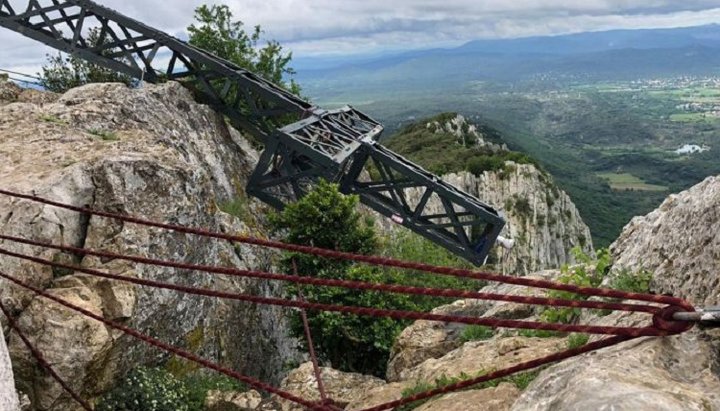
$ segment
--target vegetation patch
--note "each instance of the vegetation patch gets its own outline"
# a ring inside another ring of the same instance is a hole
[[[649,184],[640,178],[628,173],[599,173],[598,176],[607,180],[610,186],[613,190],[624,191],[667,191],[669,187],[660,185]]]
[[[180,378],[161,368],[150,368],[140,367],[130,372],[126,378],[110,391],[101,396],[96,407],[96,411],[205,411],[205,403],[208,392],[214,390],[225,392],[232,391],[242,392],[247,391],[248,387],[232,378],[218,374],[198,373]]]
[[[578,264],[573,266],[565,265],[561,268],[561,274],[556,281],[566,284],[587,287],[599,287],[611,266],[611,257],[608,249],[601,249],[597,251],[594,256],[586,255],[580,247],[574,247],[571,251],[575,258]],[[542,312],[541,317],[545,322],[562,323],[572,323],[580,314],[581,309],[569,307],[555,307],[551,308],[547,308]],[[587,296],[565,291],[555,290],[551,290],[547,293],[549,297],[570,300],[587,300]]]
[[[243,191],[239,191],[239,195],[231,200],[218,204],[218,208],[222,211],[226,213],[236,217],[245,222],[250,222],[253,217],[250,210],[250,204],[249,200]]]
[[[99,129],[91,129],[87,131],[93,135],[98,137],[102,140],[105,141],[115,141],[119,140],[119,138],[115,132],[107,130]]]
[[[377,254],[424,263],[468,268],[468,263],[420,237],[407,232],[399,233],[390,238],[379,237],[375,231],[373,222],[356,211],[358,196],[343,196],[336,185],[322,181],[301,200],[287,206],[280,214],[270,216],[275,229],[288,242],[363,254]],[[309,311],[308,317],[318,354],[339,370],[384,376],[391,346],[398,335],[411,322],[392,319]],[[283,272],[293,272],[293,260],[297,266],[299,275],[390,284],[470,290],[481,288],[485,283],[472,280],[396,269],[388,269],[300,254],[285,253],[281,263]],[[447,298],[350,290],[344,288],[304,286],[291,286],[286,289],[289,294],[301,293],[310,302],[355,306],[420,311],[426,311],[454,300]],[[304,330],[298,313],[292,313],[291,326],[294,335],[304,342]]]
[[[505,178],[514,171],[514,166],[505,164],[509,161],[519,164],[533,164],[540,169],[539,164],[527,154],[511,151],[492,149],[486,146],[478,146],[476,137],[467,133],[468,127],[461,128],[461,136],[439,128],[434,123],[444,124],[457,117],[457,113],[444,113],[433,117],[421,120],[406,127],[388,139],[386,143],[389,148],[419,164],[425,168],[439,175],[461,171],[468,171],[478,176],[486,171],[502,171],[501,178]],[[482,136],[483,140],[497,144],[502,144],[503,140],[499,132],[491,127],[483,126],[477,126],[478,133]]]
[[[64,125],[68,124],[68,122],[54,115],[49,114],[45,114],[40,117],[40,120],[46,122],[56,124],[60,124]]]
[[[589,340],[589,335],[582,333],[572,333],[568,338],[567,345],[568,349],[572,349],[580,347],[586,344]]]
[[[495,332],[493,328],[488,326],[478,325],[469,325],[464,328],[460,337],[460,341],[464,342],[473,341],[483,340],[487,340],[493,337]]]
[[[183,382],[177,379],[170,373],[161,369],[138,368],[134,370],[115,388],[101,397],[96,407],[96,411],[132,411],[141,409],[145,411],[191,411],[188,404],[189,396],[189,391]]]

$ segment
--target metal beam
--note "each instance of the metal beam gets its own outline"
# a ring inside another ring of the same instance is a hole
[[[301,197],[321,178],[339,182],[343,192],[358,194],[363,203],[445,248],[477,264],[482,264],[505,222],[492,207],[461,191],[377,143],[383,127],[367,115],[349,106],[329,111],[318,108],[303,99],[243,68],[89,0],[25,0],[27,5],[23,11],[13,9],[8,0],[0,0],[0,25],[62,51],[117,72],[150,82],[178,79],[194,91],[198,100],[211,106],[228,117],[233,126],[244,130],[264,144],[265,149],[247,187],[249,193],[278,208]],[[368,163],[373,163],[380,176],[378,181],[368,180],[364,171]],[[98,44],[90,44],[86,28],[100,27]],[[170,52],[169,61],[156,57]],[[410,191],[420,193],[418,198],[411,198]]]

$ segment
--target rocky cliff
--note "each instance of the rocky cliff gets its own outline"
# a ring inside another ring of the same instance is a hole
[[[522,275],[541,270],[560,267],[564,264],[574,262],[570,250],[577,245],[587,253],[592,251],[591,234],[568,195],[556,187],[549,176],[531,164],[518,164],[508,161],[502,171],[486,171],[479,175],[463,172],[447,174],[441,177],[446,181],[488,203],[496,206],[505,215],[506,225],[500,235],[515,240],[515,246],[509,253],[497,248],[496,260],[504,273]]]
[[[264,206],[244,196],[244,184],[258,156],[244,138],[227,126],[222,116],[195,102],[189,92],[176,82],[130,89],[120,84],[94,84],[74,89],[62,95],[25,91],[6,83],[0,89],[0,187],[5,189],[37,195],[70,204],[143,216],[149,219],[206,228],[217,231],[263,235]],[[181,293],[133,286],[50,268],[7,257],[0,257],[3,271],[112,320],[117,320],[166,342],[188,349],[206,358],[224,363],[239,371],[271,381],[278,381],[285,363],[298,360],[294,339],[288,338],[283,310],[186,295]],[[105,391],[128,369],[142,364],[162,365],[178,373],[190,372],[195,368],[15,286],[0,280],[0,297],[16,314],[19,325],[60,374],[86,399]],[[98,218],[2,196],[0,200],[0,219],[3,233],[58,243],[192,263],[268,270],[273,260],[267,251]],[[210,275],[74,255],[4,242],[1,246],[14,251],[126,275],[200,287],[265,295],[281,292],[267,282]],[[8,341],[19,390],[29,395],[36,410],[75,410],[77,406],[50,377],[37,369],[34,360],[13,332]]]
[[[475,126],[462,116],[445,114],[421,122],[390,138],[388,145],[403,155],[440,174],[442,179],[501,211],[506,219],[506,225],[501,235],[515,240],[515,247],[508,253],[498,248],[490,261],[498,266],[499,270],[509,274],[522,275],[541,270],[559,267],[574,260],[569,251],[575,246],[579,246],[588,253],[593,249],[590,232],[569,196],[557,187],[550,176],[535,165],[525,155],[509,151],[495,130]],[[409,190],[409,199],[412,205],[420,201],[422,192]],[[438,212],[443,208],[438,199],[432,198],[428,205],[430,210]]]
[[[611,250],[616,260],[616,268],[634,270],[645,269],[653,273],[652,287],[659,293],[679,293],[699,305],[707,306],[720,305],[720,234],[720,176],[709,177],[699,184],[679,194],[670,195],[659,208],[645,216],[635,217],[625,228],[618,239],[611,246]]]

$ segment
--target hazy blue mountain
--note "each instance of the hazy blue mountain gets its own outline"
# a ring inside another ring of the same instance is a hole
[[[568,35],[550,36],[495,40],[481,40],[469,42],[455,50],[461,52],[476,52],[514,54],[538,53],[543,54],[574,54],[626,49],[630,48],[636,49],[682,48],[692,46],[706,46],[715,47],[720,46],[720,25],[713,24],[703,26],[683,28],[658,29],[616,30],[597,32],[588,32]]]
[[[298,79],[305,87],[309,95],[322,96],[339,91],[350,92],[360,89],[369,90],[410,90],[418,87],[442,88],[474,81],[507,82],[523,81],[546,77],[558,79],[597,80],[630,80],[640,77],[688,75],[717,75],[720,64],[720,25],[714,24],[698,27],[667,29],[623,30],[513,39],[472,41],[456,48],[423,50],[377,56],[357,56],[350,60],[335,58],[318,62],[312,70],[312,61],[306,58],[302,62],[306,69],[299,68]]]

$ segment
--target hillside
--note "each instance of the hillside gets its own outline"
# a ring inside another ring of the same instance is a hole
[[[439,175],[446,181],[500,210],[506,218],[506,225],[501,235],[516,239],[516,246],[511,252],[492,255],[491,262],[496,263],[503,272],[523,274],[548,268],[555,268],[572,261],[569,250],[577,246],[589,252],[593,247],[590,232],[569,197],[556,186],[552,178],[528,155],[507,149],[501,134],[491,127],[471,123],[464,117],[455,113],[444,113],[439,115],[414,122],[386,140],[387,146],[402,155]]]
[[[508,150],[499,132],[490,127],[470,123],[456,113],[444,113],[433,117],[421,120],[407,126],[397,133],[384,140],[387,147],[419,164],[436,174],[444,174],[465,171],[478,175],[485,171],[497,171],[503,169],[506,161],[512,161],[518,164],[533,164],[534,160],[525,154]]]

